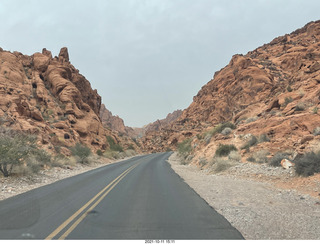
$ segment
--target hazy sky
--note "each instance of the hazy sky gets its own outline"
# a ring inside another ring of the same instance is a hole
[[[174,110],[187,108],[196,94],[213,76],[214,72],[228,64],[233,54],[240,53],[244,54],[270,41],[277,36],[289,33],[311,21],[320,19],[320,0],[143,0],[75,0],[0,0],[0,48],[11,51],[18,51],[29,55],[41,51],[44,47],[51,51],[54,56],[58,55],[60,47],[68,47],[71,63],[87,78],[102,97],[103,102],[112,113],[124,119],[126,126],[141,126],[162,118]]]

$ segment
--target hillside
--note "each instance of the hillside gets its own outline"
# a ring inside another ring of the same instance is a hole
[[[101,98],[96,90],[92,89],[90,83],[70,62],[67,48],[62,48],[58,56],[52,58],[52,53],[44,48],[41,53],[36,53],[30,56],[17,52],[11,52],[0,49],[0,92],[1,96],[0,107],[1,124],[12,129],[37,135],[39,143],[41,147],[54,152],[58,151],[66,155],[70,155],[69,147],[73,146],[78,142],[87,145],[93,151],[108,149],[109,145],[106,138],[107,135],[113,138],[117,143],[130,144],[131,142],[124,141],[120,138],[110,129],[104,128],[101,122],[99,113],[101,105]]]
[[[215,73],[213,79],[206,84],[202,88],[194,98],[192,104],[184,110],[179,119],[159,132],[145,137],[145,143],[154,150],[164,150],[168,147],[174,149],[187,138],[191,138],[193,162],[198,163],[201,157],[207,159],[212,158],[219,144],[235,144],[239,151],[253,137],[257,138],[261,137],[266,138],[264,142],[258,143],[248,150],[241,150],[241,157],[251,157],[254,152],[264,149],[268,151],[269,157],[280,151],[290,150],[293,157],[314,149],[319,141],[319,132],[320,118],[318,114],[320,89],[320,21],[309,23],[304,27],[293,32],[276,38],[270,42],[244,55],[234,55],[228,65]],[[234,126],[231,133],[214,133],[214,127],[223,122],[231,122]]]

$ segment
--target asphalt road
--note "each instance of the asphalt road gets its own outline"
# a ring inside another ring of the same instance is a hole
[[[161,153],[135,157],[128,160],[106,166],[69,178],[51,184],[5,200],[0,201],[0,239],[124,239],[131,240],[135,239],[150,240],[179,240],[243,239],[242,235],[222,216],[213,209],[201,198],[174,172],[166,161],[171,153]]]

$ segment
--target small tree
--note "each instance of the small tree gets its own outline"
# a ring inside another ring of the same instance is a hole
[[[14,167],[16,165],[22,164],[26,158],[33,154],[37,151],[36,141],[36,137],[19,132],[4,128],[5,127],[0,127],[0,170],[5,177],[7,177],[11,174]]]

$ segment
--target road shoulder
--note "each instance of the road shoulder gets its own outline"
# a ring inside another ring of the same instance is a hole
[[[266,240],[285,239],[320,239],[320,206],[319,199],[307,195],[303,195],[293,190],[278,189],[273,185],[267,182],[258,182],[254,180],[219,174],[209,174],[204,171],[199,170],[196,166],[188,165],[181,165],[178,157],[175,153],[170,156],[168,161],[174,171],[212,207],[226,218],[233,226],[239,230],[246,239]]]

